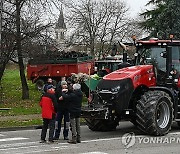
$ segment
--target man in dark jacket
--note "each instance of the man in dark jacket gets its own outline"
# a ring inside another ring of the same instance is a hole
[[[47,87],[47,91],[41,98],[40,105],[42,109],[43,126],[42,128],[41,137],[41,143],[43,143],[47,141],[45,140],[48,127],[49,124],[49,142],[52,143],[53,141],[53,137],[55,125],[55,119],[57,108],[57,103],[56,98],[54,94],[55,94],[55,90],[53,86],[52,85],[48,85]]]
[[[46,93],[47,91],[47,86],[49,85],[53,85],[53,81],[52,78],[48,78],[47,81],[48,82],[44,85],[43,90],[42,94],[43,93]]]
[[[69,103],[67,99],[60,99],[62,95],[62,90],[65,90],[68,94],[68,89],[67,82],[65,81],[61,81],[61,83],[60,87],[57,87],[56,92],[56,96],[58,103],[58,110],[56,118],[55,128],[54,139],[57,140],[58,140],[60,135],[61,129],[62,120],[64,117],[64,128],[63,132],[64,140],[68,140],[69,125],[70,125],[69,117],[69,113],[68,109]]]
[[[72,129],[72,140],[69,140],[68,143],[72,143],[74,144],[79,143],[81,142],[80,129],[80,119],[81,111],[82,99],[83,95],[81,91],[81,85],[76,83],[77,84],[73,84],[73,92],[71,92],[68,94],[67,94],[63,92],[62,94],[63,100],[64,98],[69,99],[69,106],[70,118],[70,122]]]

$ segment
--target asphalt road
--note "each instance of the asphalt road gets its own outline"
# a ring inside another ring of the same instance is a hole
[[[82,143],[76,144],[68,144],[65,140],[64,142],[62,135],[58,142],[51,144],[44,143],[46,144],[39,143],[41,129],[26,130],[6,131],[0,131],[0,154],[42,154],[40,153],[47,154],[56,154],[63,153],[68,154],[72,153],[83,154],[134,154],[148,153],[155,154],[180,154],[180,129],[175,123],[172,128],[172,129],[168,135],[161,137],[157,137],[145,135],[141,132],[129,122],[120,122],[120,126],[118,127],[116,131],[106,132],[94,132],[90,130],[85,126],[81,126],[82,134]]]

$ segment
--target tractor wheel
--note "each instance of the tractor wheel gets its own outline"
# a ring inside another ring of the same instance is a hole
[[[43,89],[44,84],[44,80],[40,79],[38,79],[35,83],[36,89],[40,91]]]
[[[156,136],[167,134],[171,128],[173,116],[173,104],[169,95],[166,93],[162,91],[149,91],[145,93],[144,94],[138,102],[136,108],[137,109],[136,116],[136,120],[138,128],[144,132],[151,135],[158,135]]]
[[[180,122],[177,122],[177,124],[180,128]]]
[[[117,125],[118,127],[118,122],[116,121],[105,120],[93,119],[85,119],[86,121],[86,123],[89,129],[93,131],[111,131],[116,130]]]

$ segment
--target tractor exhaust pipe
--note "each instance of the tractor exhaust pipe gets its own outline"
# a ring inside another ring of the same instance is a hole
[[[123,62],[126,63],[127,61],[127,54],[126,49],[127,51],[126,45],[125,45],[122,43],[118,41],[118,42],[120,46],[123,50]]]
[[[166,71],[167,75],[166,73],[168,79],[171,74],[170,73],[172,70],[172,47],[168,46],[167,49],[166,54],[167,52],[166,63]]]

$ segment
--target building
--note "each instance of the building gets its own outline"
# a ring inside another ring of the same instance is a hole
[[[65,39],[66,29],[67,31],[66,25],[64,21],[64,19],[62,7],[61,6],[60,14],[57,22],[55,26],[56,41],[57,47],[59,51],[65,50]]]

